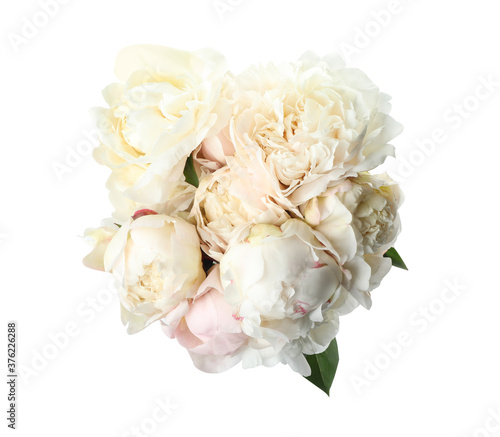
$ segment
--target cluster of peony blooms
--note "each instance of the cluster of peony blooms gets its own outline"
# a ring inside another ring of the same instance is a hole
[[[369,174],[395,151],[389,143],[402,129],[389,115],[390,97],[380,91],[361,70],[346,68],[338,56],[319,57],[308,52],[296,62],[277,65],[253,66],[236,76],[228,71],[224,57],[214,50],[187,52],[159,46],[133,46],[120,51],[115,68],[119,82],[106,87],[103,94],[109,107],[92,109],[92,115],[100,132],[100,144],[94,151],[95,159],[112,170],[106,186],[115,212],[101,227],[85,231],[94,248],[84,261],[87,266],[112,273],[116,279],[123,321],[129,333],[137,333],[157,320],[168,337],[175,338],[188,351],[196,367],[207,372],[221,372],[241,361],[244,368],[283,363],[306,377],[312,371],[305,356],[324,352],[338,333],[339,318],[359,306],[371,307],[371,294],[391,268],[391,259],[383,255],[392,247],[400,229],[398,210],[403,198],[398,185],[386,174]]]

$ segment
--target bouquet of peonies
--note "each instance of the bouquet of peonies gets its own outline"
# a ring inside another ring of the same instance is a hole
[[[401,132],[401,126],[389,116],[389,99],[359,70],[345,67],[339,56],[320,57],[308,52],[295,63],[252,67],[236,76],[228,72],[224,58],[218,52],[208,49],[190,53],[159,46],[133,46],[120,51],[115,67],[119,82],[106,87],[103,93],[109,108],[96,108],[91,111],[100,133],[100,145],[93,151],[96,160],[112,169],[107,184],[114,213],[101,227],[85,231],[95,249],[83,260],[86,266],[112,273],[116,279],[123,322],[131,335],[158,321],[167,336],[176,339],[188,351],[196,367],[207,372],[221,372],[241,361],[244,368],[285,363],[328,393],[338,364],[336,337],[340,318],[360,305],[371,308],[371,292],[394,265],[406,268],[393,246],[400,229],[398,210],[403,197],[398,185],[386,174],[368,173],[395,153],[389,142]]]

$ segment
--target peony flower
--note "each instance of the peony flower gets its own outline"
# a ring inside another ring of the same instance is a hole
[[[112,225],[104,225],[99,228],[90,228],[85,231],[84,236],[93,247],[93,249],[83,260],[83,264],[87,267],[96,270],[105,271],[104,262],[104,256],[108,246],[118,230],[118,226],[110,224]]]
[[[226,166],[202,179],[196,194],[192,210],[192,214],[196,219],[198,230],[206,253],[218,262],[232,239],[239,239],[242,234],[248,234],[249,228],[258,223],[263,223],[281,226],[290,217],[286,212],[266,195],[255,189],[248,178],[243,178],[234,173]]]
[[[105,270],[113,273],[118,283],[122,312],[122,320],[130,334],[138,332],[153,322],[165,316],[187,298],[192,298],[205,278],[199,242],[195,227],[182,219],[145,212],[149,215],[138,214],[136,220],[131,219],[120,228],[107,247],[104,258]]]
[[[400,222],[398,211],[403,199],[399,185],[386,174],[376,175],[361,173],[358,177],[349,179],[337,186],[330,188],[324,193],[301,206],[301,210],[308,224],[327,238],[329,243],[342,255],[342,264],[345,275],[344,285],[362,305],[368,308],[371,306],[370,291],[378,286],[391,267],[391,260],[383,257],[384,253],[393,246],[400,231]]]
[[[271,366],[280,362],[289,364],[292,369],[304,375],[309,375],[311,370],[303,354],[315,354],[323,352],[338,332],[338,316],[353,310],[358,303],[341,287],[343,274],[333,249],[320,242],[310,227],[301,220],[291,219],[280,227],[262,224],[254,226],[245,241],[230,245],[220,264],[222,282],[226,301],[235,307],[235,316],[241,319],[243,332],[250,337],[248,347],[242,353],[243,367],[251,367],[262,364]]]
[[[136,167],[131,165],[123,168],[113,170],[107,181],[106,186],[109,191],[109,198],[115,209],[113,216],[116,221],[120,223],[124,223],[133,215],[135,211],[143,209],[151,209],[157,211],[158,213],[172,216],[183,215],[189,215],[188,210],[192,205],[196,189],[194,186],[183,181],[166,185],[165,192],[168,200],[162,203],[151,203],[140,201],[135,201],[123,194],[135,184],[137,174],[134,169]]]
[[[233,316],[232,308],[224,299],[218,264],[210,272],[206,279],[201,285],[191,303],[185,302],[167,316],[162,322],[164,333],[172,338],[176,338],[180,344],[188,350],[196,367],[203,371],[212,373],[224,371],[238,363],[241,359],[240,351],[244,348],[248,338],[242,331],[240,321]]]
[[[358,254],[358,242],[352,220],[352,214],[336,195],[343,190],[348,190],[351,186],[350,181],[326,190],[322,195],[313,198],[306,203],[300,206],[300,210],[303,215],[306,222],[317,231],[326,237],[329,242],[339,255],[341,266],[352,259]]]
[[[363,173],[356,178],[351,179],[351,189],[339,191],[337,195],[346,207],[352,212],[354,227],[357,233],[361,251],[365,254],[382,254],[393,246],[401,228],[398,211],[404,199],[402,192],[398,184],[386,174],[374,175]]]
[[[211,173],[227,165],[227,158],[234,155],[235,151],[234,145],[228,137],[229,136],[225,129],[216,135],[205,139],[193,154],[194,160],[197,163],[201,170],[200,171],[203,175]]]
[[[97,161],[110,167],[112,172],[108,185],[111,200],[116,209],[115,218],[122,221],[129,217],[133,210],[146,207],[151,208],[169,201],[187,188],[182,175],[186,159],[206,138],[217,134],[226,124],[230,109],[228,101],[221,96],[226,82],[226,64],[223,56],[211,49],[190,53],[159,46],[146,45],[129,47],[121,51],[117,58],[115,71],[120,82],[109,86],[102,92],[110,109],[96,108],[91,112],[100,132],[100,144],[94,155]]]
[[[393,147],[387,143],[400,133],[402,127],[389,116],[389,96],[381,93],[365,74],[356,69],[345,68],[339,57],[333,56],[321,59],[307,52],[296,64],[272,65],[265,67],[252,67],[237,77],[234,97],[236,102],[230,124],[232,138],[236,149],[235,158],[227,162],[234,167],[234,159],[245,167],[251,167],[254,172],[253,182],[255,186],[272,185],[276,198],[284,207],[298,213],[296,207],[325,191],[328,186],[337,184],[347,177],[356,176],[358,172],[373,169],[394,153]]]

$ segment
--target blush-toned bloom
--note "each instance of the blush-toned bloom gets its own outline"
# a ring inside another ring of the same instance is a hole
[[[117,57],[115,71],[120,81],[107,87],[102,94],[110,108],[96,108],[91,111],[99,131],[100,145],[93,154],[99,162],[108,166],[113,170],[107,185],[110,192],[110,198],[116,209],[115,218],[124,221],[133,210],[145,207],[155,208],[174,199],[181,203],[176,197],[184,195],[187,187],[183,179],[183,171],[186,159],[205,139],[215,135],[226,125],[230,109],[229,102],[222,96],[226,81],[226,63],[222,55],[215,51],[206,49],[191,53],[160,46],[145,45],[129,47],[122,50]]]
[[[216,135],[205,139],[192,156],[200,168],[200,172],[203,175],[211,173],[227,165],[229,157],[233,156],[235,152],[234,144],[232,142],[229,138],[229,133],[227,129],[224,129]]]
[[[218,262],[232,239],[237,239],[244,234],[255,224],[262,223],[276,225],[280,225],[290,218],[288,214],[266,194],[255,189],[252,185],[250,180],[232,172],[230,168],[226,166],[202,179],[196,193],[192,213],[196,220],[199,234],[206,252]]]
[[[163,317],[185,300],[194,296],[205,278],[199,241],[195,227],[182,219],[156,214],[147,214],[135,219],[131,219],[123,225],[109,243],[104,256],[105,271],[112,272],[117,281],[120,300],[122,308],[122,320],[131,334],[141,330],[153,322]]]
[[[288,364],[296,371],[304,375],[310,374],[310,368],[303,354],[317,354],[326,349],[338,331],[338,317],[356,307],[357,303],[342,287],[343,273],[333,249],[320,242],[311,228],[301,220],[291,219],[280,227],[260,224],[253,227],[248,237],[242,242],[231,245],[221,260],[220,267],[225,300],[236,309],[236,316],[241,320],[243,332],[250,337],[248,346],[243,353],[243,367],[251,367],[262,364],[270,367],[280,362]]]
[[[395,152],[389,142],[400,133],[402,127],[389,116],[389,96],[381,92],[361,70],[346,68],[339,57],[320,58],[308,52],[297,63],[252,67],[236,78],[234,111],[230,123],[230,130],[236,149],[235,157],[246,167],[251,167],[257,175],[253,182],[273,185],[276,199],[288,209],[293,209],[325,191],[328,186],[337,184],[345,178],[374,168]]]
[[[245,349],[248,339],[247,335],[243,333],[241,323],[234,315],[232,307],[225,301],[220,278],[219,266],[217,265],[209,273],[206,279],[201,285],[191,302],[185,301],[162,321],[163,329],[166,335],[172,338],[176,338],[180,344],[188,350],[196,367],[206,372],[213,373],[224,371],[238,363],[241,359],[241,351]]]

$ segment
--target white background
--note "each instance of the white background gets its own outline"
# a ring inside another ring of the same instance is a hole
[[[234,6],[218,15],[212,0],[187,1],[153,0],[68,0],[44,23],[41,5],[36,0],[3,0],[0,13],[2,39],[1,48],[0,263],[2,274],[2,363],[6,363],[6,321],[18,320],[18,358],[24,377],[19,379],[18,436],[127,436],[142,426],[142,435],[299,436],[470,437],[500,436],[500,382],[499,207],[500,28],[497,1],[366,0],[362,1],[221,0]],[[185,351],[156,325],[134,336],[128,336],[120,324],[117,298],[108,289],[108,276],[84,268],[80,261],[89,249],[79,235],[111,213],[104,184],[109,171],[94,163],[83,143],[91,127],[87,109],[104,103],[99,91],[113,81],[114,57],[121,47],[139,43],[156,43],[189,50],[209,46],[224,52],[234,73],[255,62],[296,60],[307,49],[323,54],[343,51],[350,66],[362,68],[383,91],[393,96],[393,116],[405,126],[405,132],[394,141],[399,157],[386,166],[401,183],[407,198],[401,212],[404,229],[396,245],[411,271],[393,270],[374,293],[372,310],[360,309],[342,319],[338,338],[341,360],[330,398],[285,366],[244,371],[239,367],[220,375],[207,375],[195,369]],[[439,141],[424,151],[420,143],[434,134]],[[67,164],[69,171],[58,177],[55,167]],[[166,413],[158,411],[158,401],[171,404]],[[2,404],[6,406],[7,386],[2,383]],[[459,283],[458,297],[446,288]],[[30,36],[27,21],[39,23]],[[7,427],[2,410],[1,435]],[[393,344],[407,335],[404,347]],[[480,83],[491,80],[490,92]],[[69,325],[73,337],[63,334]]]

